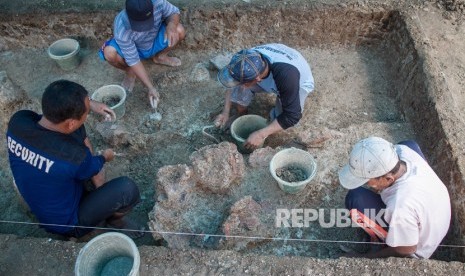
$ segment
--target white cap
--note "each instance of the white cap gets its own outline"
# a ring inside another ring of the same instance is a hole
[[[389,172],[395,167],[399,160],[397,153],[393,144],[379,137],[369,137],[358,142],[354,147],[350,155],[349,164],[345,165],[339,173],[339,180],[342,186],[348,189],[354,189],[363,185],[370,179],[382,176]]]

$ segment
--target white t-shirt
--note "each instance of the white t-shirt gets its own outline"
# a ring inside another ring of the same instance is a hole
[[[449,228],[451,216],[451,208],[449,194],[445,186],[425,160],[414,151],[406,146],[400,145],[396,145],[396,150],[401,160],[406,162],[407,172],[390,187],[385,189],[380,193],[383,201],[386,205],[386,211],[384,217],[389,226],[386,243],[390,247],[417,245],[416,255],[421,258],[428,258],[431,256],[445,236]]]
[[[285,45],[276,43],[268,44],[257,46],[251,49],[259,52],[269,60],[271,64],[276,63],[286,63],[292,65],[297,68],[300,74],[299,82],[299,86],[308,93],[312,92],[314,88],[314,79],[309,65],[305,58],[296,50]],[[273,90],[277,91],[276,86],[271,76],[266,79],[261,81],[259,84],[265,91],[269,92]]]

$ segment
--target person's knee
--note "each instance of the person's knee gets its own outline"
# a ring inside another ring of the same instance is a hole
[[[345,201],[345,205],[348,210],[355,209],[359,209],[362,204],[364,200],[364,193],[359,189],[364,189],[361,187],[351,190],[350,189],[346,195]]]
[[[104,51],[103,51],[105,59],[111,64],[114,65],[120,64],[124,63],[124,62],[123,58],[119,55],[115,48],[111,47],[112,46],[108,46],[106,47],[105,47]]]
[[[183,40],[185,37],[185,29],[182,24],[178,24],[177,29],[177,30],[179,37],[179,41]]]
[[[377,212],[382,209],[386,207],[380,195],[370,190],[363,187],[358,187],[358,188],[351,190],[347,193],[345,202],[346,208],[350,210],[352,209],[356,209],[359,211],[363,212],[367,209],[373,209]]]
[[[120,177],[118,182],[120,186],[119,188],[122,192],[127,193],[135,194],[139,194],[139,190],[138,187],[134,181],[130,178],[126,176],[121,176],[123,177]]]

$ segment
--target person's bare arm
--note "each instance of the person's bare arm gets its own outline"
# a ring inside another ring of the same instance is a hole
[[[90,108],[92,111],[101,115],[104,116],[105,120],[107,121],[116,120],[116,115],[113,110],[103,103],[90,100]]]
[[[130,69],[136,76],[136,77],[140,79],[145,86],[146,86],[148,90],[148,94],[149,102],[152,107],[153,107],[154,100],[155,101],[159,102],[159,94],[155,87],[154,87],[152,82],[148,75],[147,71],[146,71],[145,67],[141,61],[138,62],[138,63],[130,67]]]
[[[96,188],[100,187],[101,186],[105,183],[105,172],[103,166],[102,168],[98,174],[94,175],[91,179],[92,182]],[[103,151],[102,152],[102,156],[104,157],[106,162],[111,162],[114,158],[114,153],[112,149],[107,149]],[[84,143],[89,149],[92,154],[94,154],[93,148],[89,139],[87,137],[84,141]]]
[[[266,138],[270,135],[279,131],[283,130],[283,129],[276,119],[273,122],[266,127],[262,129],[256,131],[251,134],[246,141],[245,145],[244,146],[249,149],[252,149],[257,147],[261,145]]]
[[[231,94],[232,90],[231,89],[227,89],[225,93],[225,98],[224,107],[222,113],[217,116],[215,120],[215,126],[221,128],[223,128],[227,122],[228,121],[231,107]]]

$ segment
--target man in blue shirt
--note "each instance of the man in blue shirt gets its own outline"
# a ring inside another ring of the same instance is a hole
[[[47,87],[42,97],[43,116],[29,110],[22,110],[15,113],[9,122],[6,136],[10,165],[17,188],[32,212],[47,231],[71,237],[80,237],[90,232],[92,228],[104,221],[111,227],[122,228],[135,228],[134,223],[122,218],[140,201],[139,190],[134,182],[127,177],[119,177],[106,183],[103,170],[104,163],[114,160],[114,153],[112,149],[105,149],[101,155],[93,155],[92,146],[87,136],[84,124],[90,111],[90,101],[86,89],[80,85],[70,81],[60,80],[52,83]],[[88,180],[92,180],[95,190],[89,192],[85,190],[85,185]],[[130,231],[133,237],[138,237],[144,233]]]
[[[156,107],[159,100],[159,94],[155,88],[141,60],[151,58],[154,63],[175,67],[181,65],[181,61],[179,58],[168,56],[168,54],[185,36],[185,32],[184,28],[180,22],[179,9],[165,0],[126,0],[126,8],[117,15],[114,21],[114,37],[105,42],[99,53],[100,57],[116,68],[123,70],[126,74],[124,79],[122,85],[128,92],[132,92],[136,78],[139,78],[148,90],[149,101],[152,107]]]

